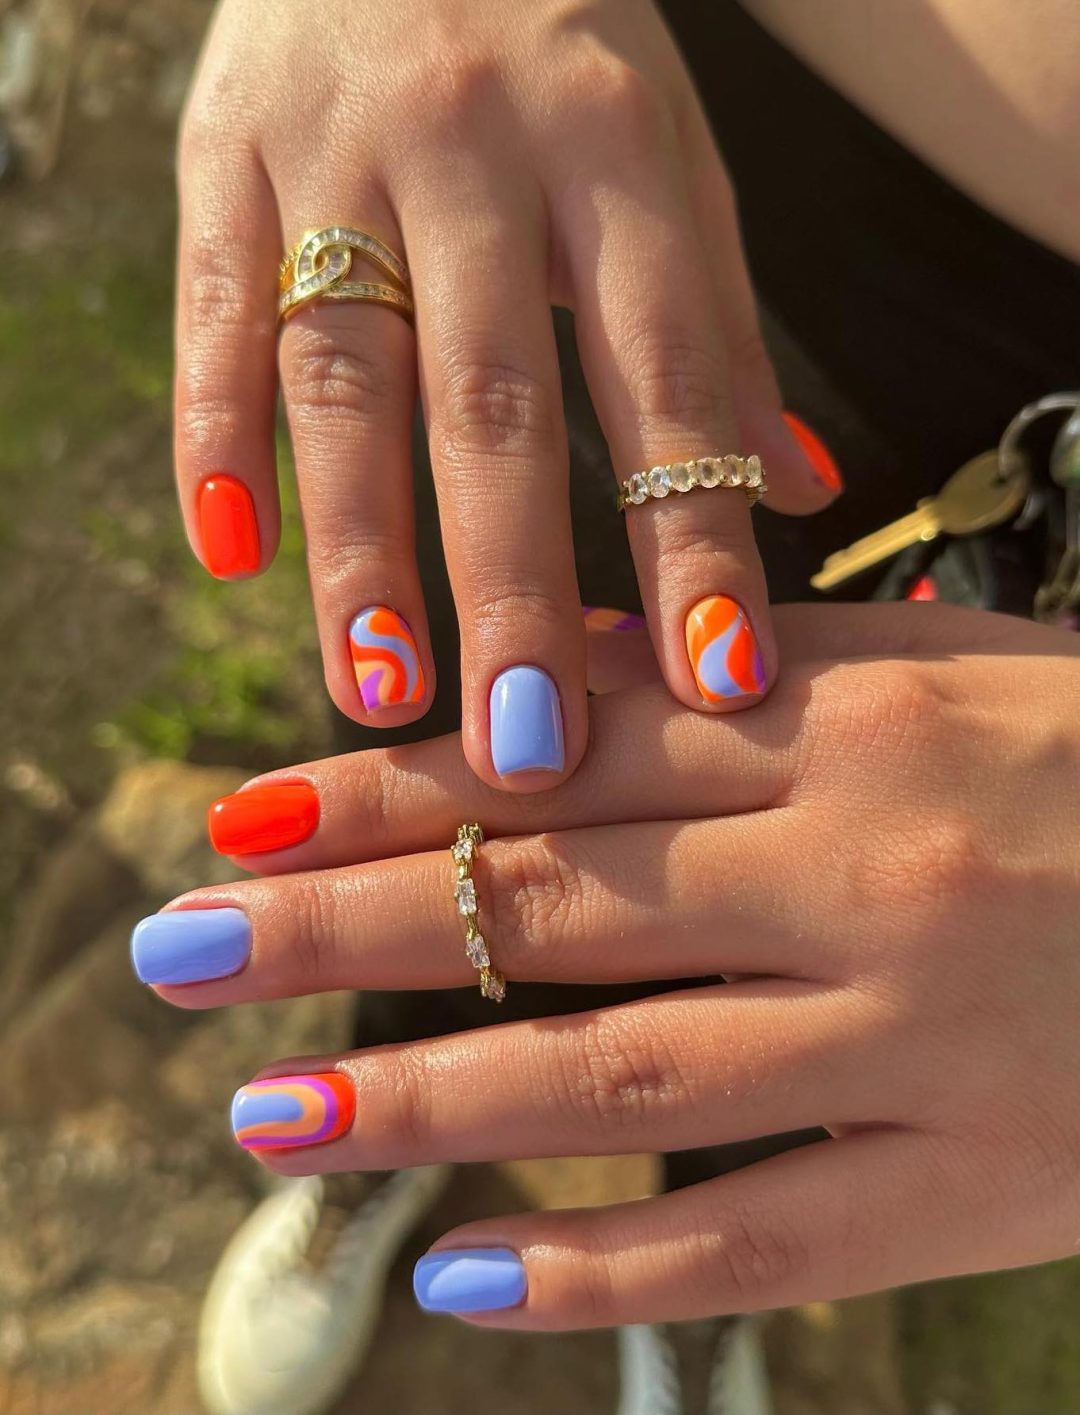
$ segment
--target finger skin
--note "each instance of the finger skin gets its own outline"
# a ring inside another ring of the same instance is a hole
[[[356,1124],[340,1143],[260,1156],[275,1172],[289,1175],[406,1167],[443,1160],[461,1162],[681,1149],[809,1128],[828,1115],[830,1123],[870,1123],[880,1108],[885,1056],[873,1057],[844,1031],[847,1002],[833,993],[782,979],[672,993],[590,1013],[503,1024],[414,1044],[375,1048],[341,1058],[282,1062],[259,1076],[333,1070],[350,1078],[356,1091]]]
[[[328,690],[339,711],[368,727],[391,728],[416,720],[428,710],[435,691],[435,670],[416,559],[411,456],[416,387],[415,337],[409,324],[398,312],[366,303],[327,301],[308,305],[288,321],[281,336],[280,367],[306,535],[309,573]],[[337,207],[364,211],[366,227],[395,252],[404,253],[404,243],[386,195],[370,178]],[[312,219],[314,199],[295,192],[283,203],[291,239],[319,223]],[[386,278],[355,255],[352,279]]]
[[[722,316],[685,192],[658,160],[630,187],[605,167],[590,171],[591,180],[561,195],[558,209],[561,229],[568,233],[568,261],[574,286],[578,342],[584,370],[620,483],[636,472],[690,458],[738,452],[740,444]],[[747,499],[742,490],[716,487],[679,492],[625,507],[625,521],[658,662],[665,681],[678,700],[701,711],[724,712],[757,705],[776,675],[777,658],[762,567],[756,548]],[[688,651],[687,620],[697,604],[720,597],[732,609],[752,647],[746,674],[709,674],[712,690],[704,691],[701,670]],[[643,180],[655,197],[646,205],[639,196]]]
[[[408,206],[401,212],[418,292],[417,324],[422,392],[447,565],[460,625],[463,744],[466,758],[482,781],[517,794],[552,790],[577,769],[587,742],[584,633],[575,572],[568,492],[568,455],[558,362],[548,296],[545,214],[538,192],[523,184],[518,170],[505,170],[485,135],[472,153],[460,153],[459,192],[433,212]],[[485,194],[493,188],[501,194],[495,207]]]
[[[244,579],[266,568],[276,552],[280,524],[274,440],[276,313],[276,270],[281,239],[272,188],[256,154],[242,147],[224,147],[189,118],[181,148],[174,439],[177,484],[186,530],[194,552],[211,574],[223,579]]]
[[[609,1207],[507,1215],[467,1224],[442,1237],[432,1250],[503,1248],[519,1255],[524,1265],[528,1297],[519,1307],[466,1318],[476,1324],[515,1330],[554,1331],[685,1320],[731,1312],[748,1312],[840,1299],[921,1280],[1052,1258],[1065,1249],[1054,1244],[1065,1235],[1048,1231],[1041,1252],[1031,1253],[1016,1243],[1003,1255],[986,1242],[987,1203],[993,1203],[988,1175],[958,1168],[951,1144],[900,1129],[857,1133],[790,1151],[718,1179],[653,1198]]]
[[[811,923],[820,908],[820,889],[791,885],[778,900],[775,878],[828,863],[828,848],[802,845],[814,826],[794,808],[718,821],[627,824],[485,843],[475,862],[480,928],[500,970],[514,980],[591,982],[705,976],[731,972],[778,973],[810,980],[838,967],[844,952],[838,943],[827,958]],[[453,899],[454,871],[447,851],[333,871],[312,872],[201,890],[183,896],[155,918],[183,919],[185,910],[241,910],[252,934],[251,956],[243,968],[225,979],[161,989],[165,999],[185,1007],[207,1007],[340,989],[462,986],[476,981],[464,952],[463,927]],[[722,878],[712,868],[718,857],[730,863]]]
[[[245,790],[303,779],[315,789],[320,811],[317,831],[290,849],[264,853],[234,852],[244,869],[266,875],[350,865],[416,851],[448,849],[462,820],[479,820],[491,837],[625,821],[699,817],[746,812],[787,797],[800,745],[786,720],[787,699],[779,696],[775,708],[744,721],[741,716],[715,718],[686,714],[660,683],[594,698],[589,705],[591,751],[577,773],[559,789],[537,798],[494,790],[480,782],[464,760],[457,734],[385,751],[371,750],[271,773],[248,784]],[[625,742],[650,743],[631,773],[625,769]]]

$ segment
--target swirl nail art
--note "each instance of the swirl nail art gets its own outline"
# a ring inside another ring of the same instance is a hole
[[[640,615],[613,608],[603,607],[582,607],[586,632],[629,632],[644,628],[646,624],[645,619]]]
[[[766,686],[764,666],[755,636],[744,611],[736,601],[726,596],[718,595],[704,598],[690,610],[686,622],[686,641],[690,661],[698,687],[706,702],[717,703],[744,695],[763,693]]]
[[[364,705],[368,711],[422,700],[425,688],[423,672],[415,641],[405,621],[394,610],[381,606],[363,609],[352,621],[349,631],[350,649],[357,682]]]
[[[355,1091],[347,1078],[334,1072],[308,1075],[285,1076],[255,1081],[241,1088],[234,1096],[231,1113],[232,1128],[237,1142],[247,1150],[290,1148],[326,1143],[339,1137],[350,1128],[355,1117]]]

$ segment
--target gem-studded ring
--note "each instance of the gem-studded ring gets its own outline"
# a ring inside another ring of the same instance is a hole
[[[502,1003],[506,995],[506,980],[500,972],[492,967],[487,944],[478,928],[478,907],[475,883],[472,872],[477,850],[484,840],[482,829],[477,823],[460,825],[451,853],[457,870],[454,895],[458,911],[465,921],[465,949],[467,957],[480,974],[480,989],[483,997]]]
[[[324,299],[374,302],[395,309],[411,321],[414,311],[407,266],[394,252],[375,236],[352,227],[332,226],[306,233],[300,243],[285,257],[280,268],[278,309],[279,319],[286,321],[307,304]],[[368,260],[386,275],[392,283],[348,280],[355,255]]]
[[[621,485],[617,499],[617,509],[624,511],[629,507],[643,504],[651,499],[663,499],[673,492],[685,493],[698,488],[743,488],[751,507],[765,495],[767,488],[765,473],[758,455],[743,457],[733,454],[722,456],[709,456],[657,466],[634,474]]]

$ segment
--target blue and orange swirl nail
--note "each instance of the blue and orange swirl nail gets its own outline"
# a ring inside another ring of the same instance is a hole
[[[766,686],[764,663],[753,631],[743,608],[729,596],[715,595],[701,600],[689,612],[686,622],[686,640],[690,663],[699,689],[706,703],[718,703],[747,695],[764,693]]]
[[[283,1076],[251,1082],[236,1093],[232,1102],[231,1121],[236,1141],[247,1150],[280,1149],[316,1145],[336,1140],[352,1126],[355,1116],[355,1093],[352,1084],[341,1074],[332,1072],[306,1075]]]
[[[387,707],[420,702],[424,697],[425,683],[416,643],[406,622],[392,609],[382,606],[363,609],[352,621],[349,631],[350,649],[357,682],[365,709],[372,711]]]

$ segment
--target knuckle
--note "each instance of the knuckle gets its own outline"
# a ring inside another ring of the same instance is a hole
[[[663,320],[648,325],[631,341],[628,364],[634,371],[634,391],[636,408],[642,432],[647,434],[693,420],[711,425],[725,420],[732,426],[726,362],[722,349],[697,339],[687,330],[664,326]]]
[[[293,418],[321,417],[328,411],[368,424],[376,414],[381,415],[392,392],[391,372],[385,359],[353,337],[306,325],[294,327],[284,358],[284,374],[289,412]]]
[[[373,583],[379,583],[385,568],[407,565],[413,553],[412,538],[408,532],[391,526],[370,523],[352,524],[350,508],[332,505],[320,507],[318,513],[308,510],[307,559],[311,576],[318,586],[320,598],[332,600],[334,591],[354,587],[361,571]]]
[[[485,571],[482,585],[475,586],[469,596],[471,631],[478,641],[496,644],[504,643],[519,634],[522,625],[528,625],[533,643],[549,640],[552,632],[565,620],[564,607],[555,595],[539,586],[516,582],[510,577]]]
[[[293,970],[306,988],[317,991],[326,971],[328,957],[332,951],[335,923],[334,893],[309,878],[300,884],[297,906],[290,917],[287,936]]]
[[[410,128],[415,131],[417,113],[426,114],[429,133],[437,136],[441,151],[445,152],[446,131],[468,130],[480,117],[494,110],[500,99],[504,83],[501,65],[496,56],[479,48],[464,45],[455,27],[451,25],[439,50],[443,57],[437,67],[425,63],[417,66],[410,77],[402,81],[398,95],[409,115]],[[438,26],[440,20],[434,14],[424,20],[428,27]]]
[[[444,367],[441,395],[433,411],[430,437],[433,455],[452,475],[455,468],[469,469],[477,456],[527,454],[551,447],[554,441],[554,398],[526,368],[524,362],[472,356],[448,359]]]
[[[595,52],[579,57],[574,78],[572,107],[577,118],[584,118],[591,125],[584,131],[613,131],[624,150],[639,150],[655,144],[659,132],[672,120],[659,87],[634,65],[605,53]]]
[[[774,1211],[761,1211],[743,1206],[731,1208],[719,1216],[715,1229],[698,1235],[703,1250],[700,1271],[708,1293],[715,1302],[718,1291],[723,1294],[725,1309],[750,1311],[772,1304],[795,1285],[810,1269],[811,1257],[806,1241],[793,1224]]]
[[[584,884],[578,868],[555,843],[552,837],[539,835],[499,850],[492,860],[492,904],[496,934],[500,947],[510,950],[507,956],[523,962],[530,953],[542,948],[548,963],[564,941],[579,933],[582,923],[580,916],[586,897]]]
[[[590,1129],[617,1130],[653,1123],[663,1115],[692,1105],[693,1088],[662,1041],[655,1038],[635,1038],[613,1020],[601,1015],[585,1025],[564,1058],[561,1091],[572,1114]]]
[[[418,1053],[406,1048],[379,1058],[378,1085],[391,1100],[391,1111],[398,1142],[409,1155],[429,1155],[433,1125],[432,1104],[432,1079]]]

